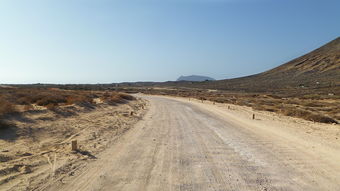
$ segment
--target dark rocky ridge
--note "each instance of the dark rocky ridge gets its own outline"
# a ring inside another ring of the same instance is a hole
[[[210,77],[204,76],[195,75],[191,75],[189,76],[181,76],[176,80],[179,81],[190,81],[195,82],[210,81],[214,81],[216,80]]]

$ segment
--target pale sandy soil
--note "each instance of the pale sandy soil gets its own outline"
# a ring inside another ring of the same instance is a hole
[[[240,106],[220,104],[215,104],[208,102],[202,103],[197,100],[190,100],[182,98],[173,98],[158,96],[140,96],[150,102],[149,110],[142,120],[102,152],[97,155],[97,159],[87,165],[87,167],[69,174],[58,181],[48,182],[38,189],[39,190],[161,190],[295,190],[301,191],[308,190],[339,190],[340,186],[340,130],[339,125],[331,125],[308,122],[303,120],[282,116],[267,112],[253,111],[249,108]],[[251,119],[254,112],[256,120]]]
[[[92,161],[96,160],[98,154],[112,144],[138,121],[141,119],[145,112],[145,101],[139,100],[132,101],[126,104],[120,104],[115,106],[104,104],[99,100],[96,100],[97,106],[93,108],[84,108],[77,106],[67,107],[61,112],[52,112],[48,110],[42,110],[27,112],[20,116],[16,116],[14,122],[17,127],[4,131],[0,131],[0,190],[33,190],[37,189],[44,190],[45,185],[49,185],[59,181],[65,176],[71,176],[76,171],[86,167]],[[70,144],[72,140],[78,140],[79,152],[72,152]]]

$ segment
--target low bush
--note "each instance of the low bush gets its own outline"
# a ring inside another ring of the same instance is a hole
[[[45,106],[45,107],[50,110],[52,110],[57,109],[55,108],[59,105],[55,103],[50,103]]]
[[[127,94],[120,93],[118,94],[120,98],[127,100],[132,100],[136,99],[132,96]]]
[[[303,119],[316,122],[325,123],[338,123],[337,121],[329,117],[318,113],[314,113],[304,110],[303,110],[296,108],[286,108],[282,110],[282,113],[288,116],[303,118]]]
[[[199,100],[207,100],[207,98],[202,96],[198,97]]]
[[[307,120],[309,120],[322,123],[333,123],[337,124],[339,123],[335,120],[329,117],[323,115],[317,114],[309,114],[311,115],[307,116]]]
[[[28,105],[32,103],[32,101],[28,98],[30,97],[21,97],[19,98],[18,98],[16,102],[18,103],[16,104],[23,105]]]
[[[0,98],[0,117],[4,115],[16,112],[15,106],[13,104],[2,98],[1,100]]]
[[[3,114],[9,113],[14,111],[15,105],[25,105],[24,110],[29,110],[33,108],[31,104],[37,104],[37,105],[46,107],[48,109],[54,109],[60,105],[68,103],[71,104],[76,103],[76,104],[84,102],[89,103],[93,102],[89,95],[95,94],[94,93],[82,91],[65,91],[53,89],[33,88],[28,89],[24,88],[11,88],[13,89],[0,88],[0,115]]]
[[[66,105],[79,104],[77,105],[88,104],[93,104],[93,98],[89,97],[90,96],[80,95],[71,95],[66,98]]]
[[[317,102],[311,102],[303,103],[302,101],[302,104],[308,107],[321,107],[326,106],[324,104]]]
[[[126,101],[130,101],[136,99],[133,96],[126,94],[114,92],[108,93],[107,91],[106,93],[102,95],[101,99],[109,104],[113,104],[114,106],[114,104],[125,103]]]
[[[264,105],[254,104],[252,107],[253,109],[272,112],[276,112],[280,109],[274,106],[270,106]]]
[[[67,101],[65,96],[61,95],[55,95],[48,94],[44,95],[44,97],[36,101],[36,104],[40,106],[46,106],[51,104],[58,105],[60,103],[66,103],[66,101]]]

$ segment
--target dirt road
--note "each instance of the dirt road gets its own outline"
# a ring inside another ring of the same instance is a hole
[[[81,173],[65,178],[58,184],[50,186],[48,190],[164,190],[284,190],[340,190],[340,160],[339,127],[308,123],[291,122],[280,117],[261,115],[257,115],[258,120],[252,120],[246,112],[239,112],[237,108],[228,110],[225,106],[201,103],[187,99],[150,96],[142,96],[150,102],[150,110],[140,122],[103,153]]]

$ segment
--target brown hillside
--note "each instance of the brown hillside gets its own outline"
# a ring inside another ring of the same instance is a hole
[[[297,82],[304,83],[331,82],[335,83],[336,81],[339,82],[340,66],[340,37],[336,39],[318,49],[315,50],[303,56],[293,60],[276,68],[260,74],[259,77],[271,77],[275,78],[280,77],[282,81],[282,84],[298,85]]]

